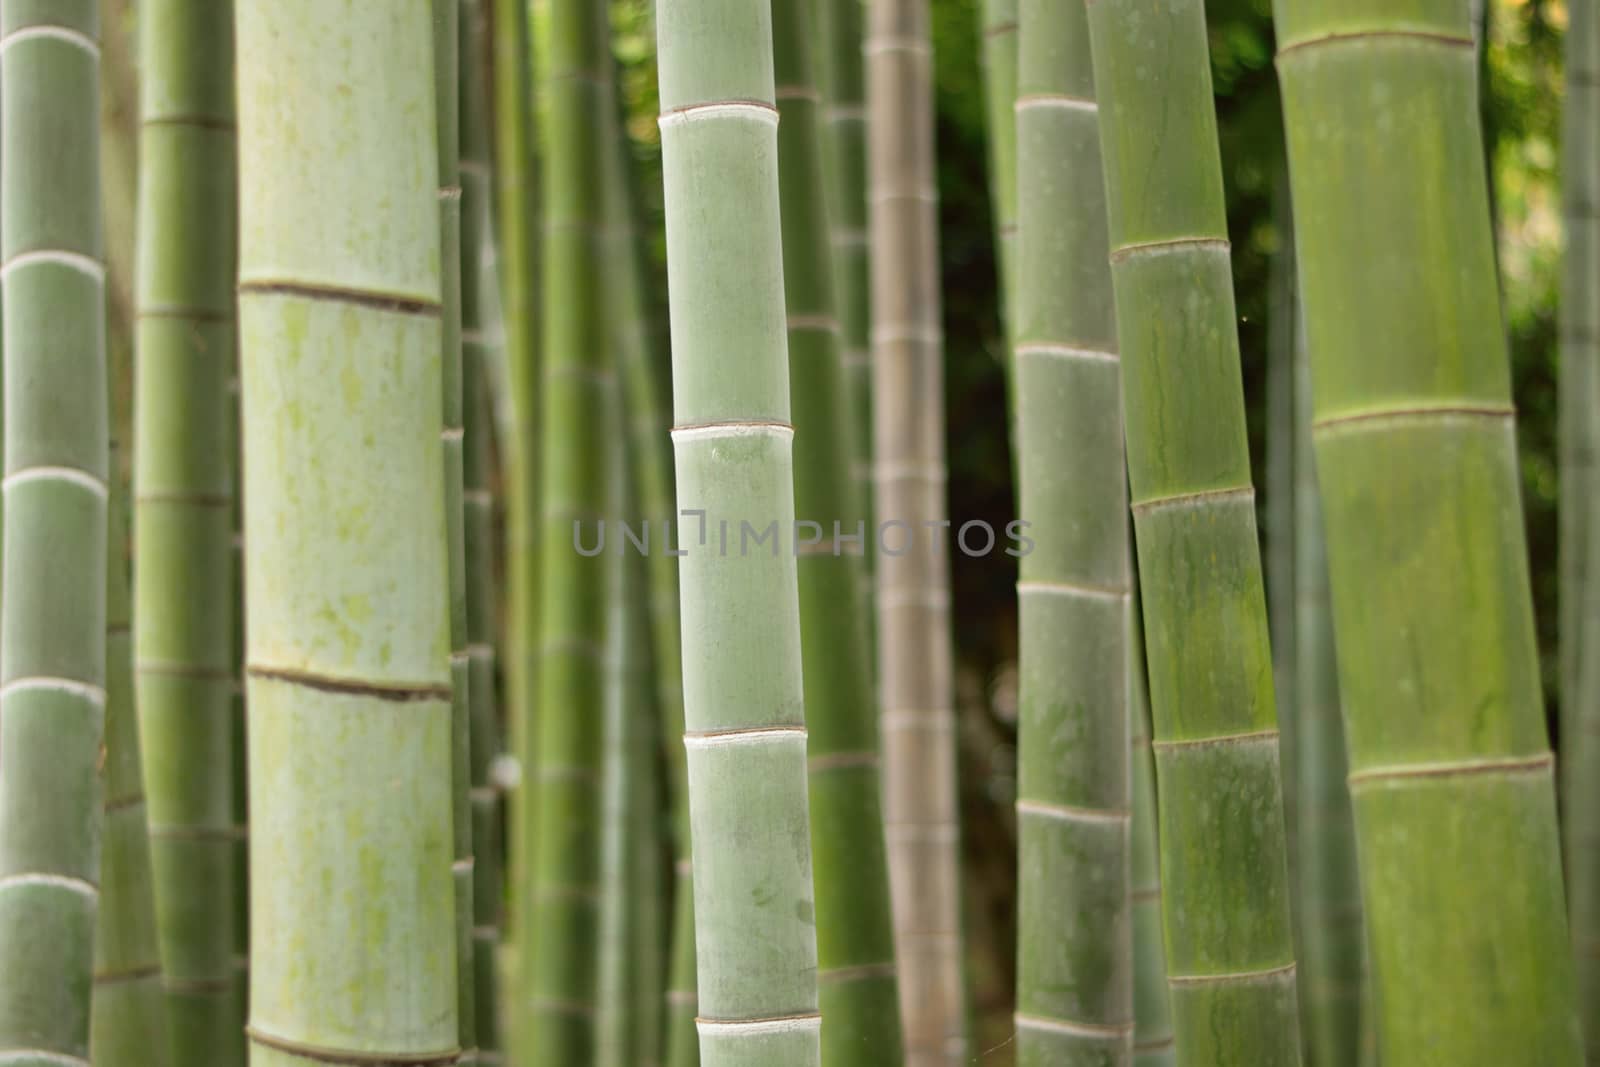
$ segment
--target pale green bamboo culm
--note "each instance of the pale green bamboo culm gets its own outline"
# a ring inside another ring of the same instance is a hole
[[[105,706],[108,423],[98,145],[98,3],[93,0],[9,0],[0,11],[0,157],[0,282],[4,296],[4,590],[0,630],[0,747],[7,764],[0,782],[0,1060],[30,1067],[83,1061],[88,1052],[102,793],[99,760]]]
[[[134,693],[125,506],[118,470],[116,441],[110,448],[111,492],[108,513],[106,631],[105,795],[99,907],[97,917],[89,1058],[94,1067],[170,1067],[167,1020],[155,918],[149,842]]]
[[[1128,466],[1136,531],[1157,774],[1163,911],[1178,1063],[1188,1065],[1249,1064],[1255,1067],[1294,1067],[1300,1062],[1296,988],[1272,671],[1256,529],[1204,8],[1200,0],[1094,0],[1088,7],[1122,365]]]
[[[591,545],[609,505],[608,333],[603,235],[604,138],[610,97],[606,6],[583,0],[554,0],[548,10],[549,68],[545,73],[548,167],[544,173],[543,382],[539,556],[540,593],[537,762],[528,785],[533,810],[532,929],[527,932],[529,957],[520,961],[523,998],[517,1009],[529,1031],[523,1052],[529,1063],[589,1064],[594,1056],[596,1035],[601,759],[605,627],[604,560],[578,551],[580,543]]]
[[[1019,1067],[1072,1067],[1130,1062],[1134,1038],[1130,858],[1132,808],[1128,709],[1131,571],[1121,407],[1121,381],[1088,26],[1084,4],[1020,0],[1015,118],[1018,228],[1015,266],[1013,367],[1021,515],[1036,543],[1019,567],[1018,939],[1017,1060]]]
[[[1600,113],[1600,13],[1594,0],[1571,0],[1565,43],[1565,80],[1562,180],[1565,242],[1561,301],[1560,446],[1560,502],[1561,804],[1570,924],[1576,965],[1580,1018],[1600,1020],[1600,655],[1600,584],[1590,579],[1600,564],[1600,526],[1588,518],[1596,488],[1595,463],[1600,405],[1596,404],[1596,363],[1600,358],[1600,192],[1600,134],[1593,126]],[[1600,1065],[1600,1021],[1584,1026],[1587,1062]]]
[[[719,530],[776,522],[780,539],[794,529],[794,487],[778,188],[778,163],[771,13],[767,0],[663,0],[658,9],[659,65],[679,509],[704,512],[705,544],[690,524],[681,531],[680,581],[687,761],[694,880],[701,1060],[707,1066],[818,1067],[822,1021],[818,1008],[796,561],[787,544],[721,552]]]
[[[811,65],[810,18],[805,0],[772,0],[781,197],[782,246],[795,443],[795,508],[800,519],[817,524],[807,543],[796,546],[809,764],[823,1060],[830,1065],[872,1067],[901,1062],[902,1046],[890,895],[880,793],[877,727],[867,615],[862,601],[864,544],[835,545],[834,530],[854,533],[862,511],[849,475],[855,450],[840,350],[840,321],[835,315],[819,116],[820,102]]]
[[[174,1067],[222,1067],[244,1063],[243,1001],[235,970],[237,849],[233,826],[235,732],[232,549],[233,469],[230,382],[234,374],[235,154],[232,0],[156,0],[143,6],[139,19],[142,57],[135,390],[135,667],[147,786],[156,902]]]
[[[1466,3],[1278,0],[1275,12],[1306,333],[1313,383],[1313,436],[1319,477],[1380,1060],[1391,1065],[1577,1064],[1582,1055],[1562,883],[1551,757],[1546,736],[1522,517],[1509,366],[1501,314],[1479,117],[1476,49]]]
[[[440,254],[431,6],[428,0],[240,0],[237,17],[240,172],[240,320],[246,505],[252,965],[249,1035],[251,1067],[293,1067],[319,1061],[451,1063],[459,1057],[452,879],[452,724],[444,465],[439,439],[441,400]]]

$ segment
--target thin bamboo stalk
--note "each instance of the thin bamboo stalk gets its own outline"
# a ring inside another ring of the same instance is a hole
[[[1302,333],[1296,329],[1293,348],[1295,557],[1295,706],[1298,718],[1300,817],[1300,956],[1302,963],[1302,1011],[1308,1060],[1317,1067],[1358,1063],[1363,1024],[1364,936],[1342,718],[1340,708],[1321,504],[1313,454],[1312,399],[1308,356]]]
[[[473,1040],[480,1054],[500,1048],[496,960],[502,892],[499,796],[490,781],[490,767],[500,745],[495,687],[494,506],[490,486],[491,445],[494,424],[490,385],[494,346],[502,335],[497,314],[498,282],[491,221],[493,192],[490,168],[486,64],[489,44],[486,14],[478,0],[466,0],[461,9],[458,74],[460,113],[458,162],[462,183],[460,244],[462,356],[464,586],[468,664],[468,753],[473,875],[471,906],[471,941]]]
[[[1479,115],[1476,47],[1465,4],[1280,1],[1275,12],[1306,330],[1313,378],[1313,437],[1321,491],[1357,841],[1382,1062],[1576,1064],[1581,1055],[1561,879],[1551,760],[1545,730],[1522,519],[1509,368],[1500,310]]]
[[[468,655],[464,485],[465,420],[462,329],[464,269],[462,264],[465,172],[459,156],[464,105],[461,90],[464,28],[470,0],[432,0],[438,201],[440,222],[442,411],[440,435],[444,473],[450,639],[452,746],[451,795],[457,999],[458,1042],[464,1062],[475,1062],[477,1051],[473,911],[475,863],[470,795],[471,669]]]
[[[877,568],[876,630],[885,763],[885,806],[907,1067],[964,1063],[967,1057],[961,939],[956,743],[946,556],[925,532],[946,517],[942,366],[932,102],[932,57],[926,0],[873,0],[868,19],[869,181],[872,238],[875,512],[880,531],[888,526],[896,550],[908,525],[910,545],[897,555],[882,543]]]
[[[794,530],[794,487],[778,189],[778,152],[770,7],[745,0],[663,0],[658,9],[660,92],[674,387],[676,469],[680,512],[703,512],[704,544],[682,530],[680,567],[687,761],[693,856],[701,1060],[708,1067],[762,1062],[772,1067],[815,1067],[821,1060],[818,1004],[796,563],[793,552],[723,548],[720,533],[744,521]]]
[[[1129,717],[1131,726],[1133,818],[1131,849],[1131,894],[1134,962],[1134,1067],[1174,1067],[1176,1055],[1162,924],[1162,889],[1158,853],[1158,816],[1143,642],[1143,629],[1135,595],[1130,613],[1129,662]]]
[[[1017,295],[1018,171],[1018,133],[1015,107],[1018,91],[1019,65],[1019,0],[983,0],[981,11],[982,64],[986,110],[990,198],[998,257],[998,276],[1002,319],[1008,340],[1013,334]]]
[[[12,0],[0,8],[0,158],[0,284],[4,301],[4,591],[0,615],[0,745],[7,763],[0,781],[0,1058],[26,1063],[83,1061],[90,1038],[90,997],[100,844],[101,780],[98,765],[105,708],[108,433],[105,343],[105,284],[98,182],[98,2]]]
[[[1146,642],[1159,806],[1163,912],[1178,1062],[1186,1064],[1296,1065],[1299,1061],[1295,978],[1270,649],[1255,524],[1215,115],[1213,111],[1204,9],[1200,0],[1095,0],[1088,8],[1107,194],[1112,266],[1124,376],[1124,413]]]
[[[346,1061],[455,1062],[459,1054],[452,877],[452,739],[448,544],[440,428],[442,325],[432,4],[425,0],[370,5],[313,0],[243,0],[238,6],[240,173],[240,296],[245,491],[252,909],[251,1067]]]
[[[541,591],[538,740],[534,792],[533,928],[523,984],[530,1038],[526,1051],[530,1063],[589,1063],[595,1054],[598,938],[600,799],[605,616],[604,560],[576,551],[586,526],[591,537],[610,504],[606,401],[609,382],[603,239],[604,139],[608,99],[608,37],[604,6],[580,0],[553,0],[549,8],[549,61],[544,84],[549,126],[545,183],[542,500],[539,567]]]
[[[99,908],[97,912],[89,1058],[94,1067],[169,1067],[170,1050],[156,926],[148,829],[135,704],[127,548],[126,502],[119,474],[115,441],[110,446],[111,491],[108,509],[106,628],[107,667],[105,737],[105,787]]]
[[[232,3],[209,0],[153,0],[140,13],[140,48],[142,59],[138,249],[135,462],[135,667],[148,794],[155,893],[174,1067],[244,1063],[242,991],[235,979],[237,843],[234,839],[234,591],[231,580],[233,473],[228,384],[234,373],[235,159]]]
[[[1600,632],[1600,612],[1600,594],[1590,576],[1600,548],[1600,532],[1589,519],[1590,501],[1596,485],[1594,467],[1597,444],[1596,366],[1600,354],[1600,222],[1600,137],[1593,128],[1594,117],[1600,114],[1600,17],[1592,0],[1572,0],[1566,37],[1562,184],[1565,242],[1561,301],[1560,455],[1560,513],[1561,799],[1568,899],[1581,1018],[1600,1019],[1600,810],[1600,663],[1595,662]],[[1600,1063],[1600,1024],[1585,1025],[1587,1063]]]
[[[823,1061],[838,1066],[896,1064],[903,1059],[890,895],[880,789],[878,740],[866,612],[860,601],[864,552],[834,548],[833,532],[854,530],[861,514],[849,475],[853,449],[830,256],[819,116],[821,101],[812,70],[809,13],[803,0],[772,0],[781,198],[782,250],[793,419],[796,427],[795,508],[801,519],[818,524],[814,545],[797,546],[803,675],[806,710],[816,912]]]
[[[1298,722],[1301,716],[1297,691],[1296,596],[1297,588],[1296,497],[1297,465],[1301,462],[1296,435],[1296,361],[1299,348],[1291,206],[1286,163],[1274,180],[1271,217],[1279,240],[1271,260],[1268,284],[1269,317],[1266,379],[1265,542],[1264,564],[1269,626],[1273,655],[1274,696],[1280,723],[1280,758],[1284,788],[1284,810],[1291,893],[1291,909],[1297,945],[1300,937],[1299,912],[1302,891],[1299,877],[1297,751]]]
[[[1020,0],[1015,118],[1018,230],[1014,282],[1014,368],[1021,513],[1036,544],[1020,561],[1018,841],[1019,845],[1017,1048],[1018,1066],[1129,1063],[1134,1039],[1130,860],[1132,807],[1128,707],[1131,572],[1117,336],[1086,7],[1054,0]]]

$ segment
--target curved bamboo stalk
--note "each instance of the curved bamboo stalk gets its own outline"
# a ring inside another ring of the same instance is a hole
[[[1176,1058],[1162,923],[1162,889],[1158,853],[1158,815],[1142,631],[1136,589],[1130,612],[1129,663],[1129,717],[1131,726],[1133,819],[1131,847],[1131,896],[1134,962],[1134,1067],[1175,1067]]]
[[[779,211],[777,137],[770,5],[739,0],[663,0],[658,9],[660,92],[676,427],[673,431],[680,512],[703,511],[704,543],[682,529],[680,567],[687,761],[694,878],[701,1058],[706,1067],[729,1067],[758,1060],[773,1067],[815,1067],[820,1059],[818,1007],[796,564],[793,552],[721,548],[719,533],[742,522],[776,523],[779,541],[794,528],[794,487]]]
[[[604,560],[576,551],[584,527],[592,537],[610,503],[606,396],[610,387],[604,273],[603,132],[609,105],[606,7],[582,0],[554,0],[549,9],[549,67],[544,81],[549,126],[544,194],[544,352],[540,557],[541,598],[537,762],[534,774],[533,924],[529,959],[522,962],[529,1036],[526,1053],[531,1063],[589,1063],[595,1052],[599,883],[600,797],[605,618]]]
[[[90,995],[97,889],[102,785],[98,765],[105,708],[108,431],[105,343],[105,284],[98,182],[98,3],[88,0],[49,3],[12,1],[0,8],[0,158],[0,282],[4,303],[4,591],[0,620],[0,744],[7,766],[0,780],[0,1058],[23,1062],[83,1062],[90,1036]]]
[[[1184,1064],[1245,1063],[1270,1067],[1299,1064],[1295,978],[1269,641],[1255,523],[1204,12],[1201,0],[1093,0],[1089,18],[1109,212],[1111,255],[1123,365],[1128,458],[1145,628],[1159,804],[1163,910],[1178,1061]]]
[[[1477,58],[1465,5],[1282,0],[1276,21],[1314,402],[1313,438],[1322,500],[1357,840],[1382,1062],[1577,1064],[1580,1058],[1553,793],[1521,516],[1509,368],[1501,319],[1477,101]]]
[[[168,1067],[170,1062],[166,1007],[155,918],[151,860],[135,703],[125,509],[115,441],[110,445],[111,492],[108,509],[106,629],[107,669],[105,735],[105,787],[99,908],[97,912],[89,1055],[94,1067]]]
[[[1036,546],[1020,560],[1018,836],[1019,840],[1017,1042],[1019,1066],[1125,1063],[1132,1057],[1134,1022],[1130,875],[1131,797],[1128,704],[1131,576],[1118,347],[1086,9],[1083,4],[1019,0],[1020,49],[1015,114],[1018,232],[1014,303],[1014,367],[1021,512]]]
[[[864,553],[833,545],[833,530],[853,531],[860,515],[850,477],[853,450],[830,255],[819,118],[822,103],[811,71],[810,15],[803,0],[772,0],[781,202],[782,250],[793,419],[796,427],[795,506],[798,517],[820,525],[813,545],[797,545],[803,676],[807,723],[815,894],[823,1061],[839,1067],[898,1063],[903,1059],[889,883],[880,795],[878,738],[866,613],[860,602]]]
[[[932,63],[927,0],[877,0],[870,7],[866,48],[870,112],[869,177],[872,241],[875,514],[880,530],[892,523],[908,524],[910,546],[897,556],[881,544],[877,567],[876,625],[885,763],[885,806],[907,1067],[964,1063],[967,1057],[960,908],[958,801],[947,561],[926,530],[946,517],[941,326],[932,101]],[[889,528],[897,550],[904,529]]]
[[[454,1063],[459,1053],[452,877],[452,719],[444,462],[438,436],[441,407],[441,291],[432,5],[426,0],[369,5],[308,0],[240,0],[237,21],[241,196],[240,319],[246,504],[252,959],[250,1039],[252,1067],[291,1067],[307,1059]]]
[[[243,1004],[234,962],[237,946],[237,844],[234,833],[234,611],[231,563],[234,481],[229,383],[234,374],[235,146],[233,83],[233,4],[211,0],[154,0],[140,12],[142,62],[138,249],[135,477],[135,665],[151,828],[151,852],[174,1067],[244,1063]]]

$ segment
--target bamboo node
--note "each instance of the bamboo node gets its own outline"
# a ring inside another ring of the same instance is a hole
[[[250,665],[245,672],[253,679],[280,682],[326,692],[350,696],[362,696],[400,703],[448,701],[453,697],[449,684],[393,685],[362,680],[343,678],[286,668]]]
[[[344,303],[390,313],[437,318],[443,313],[439,300],[419,298],[346,287],[290,281],[268,280],[240,281],[237,288],[240,296],[256,295],[293,297],[316,301]]]
[[[783,725],[727,729],[723,730],[685,732],[683,739],[685,747],[692,751],[723,747],[798,740],[804,743],[808,737],[805,726]]]
[[[1131,503],[1131,511],[1137,515],[1170,508],[1196,507],[1211,503],[1226,503],[1236,501],[1253,501],[1255,493],[1253,486],[1246,486],[1219,488],[1152,498]]]
[[[103,500],[108,499],[108,489],[105,481],[99,476],[77,468],[58,466],[36,466],[16,471],[5,476],[0,482],[0,491],[8,491],[15,486],[34,481],[49,480],[61,481],[84,488]]]
[[[774,104],[757,100],[726,100],[692,104],[666,110],[658,118],[658,125],[662,130],[704,119],[738,116],[752,117],[776,127],[779,120],[779,112]]]
[[[38,1064],[49,1064],[61,1067],[91,1067],[89,1060],[80,1057],[48,1050],[23,1048],[0,1051],[0,1064],[24,1064],[33,1067]]]
[[[1018,113],[1033,109],[1062,109],[1097,114],[1099,109],[1096,101],[1090,98],[1061,93],[1038,93],[1018,96],[1014,104],[1014,111]]]
[[[1025,356],[1083,360],[1115,364],[1120,363],[1120,355],[1116,351],[1072,344],[1041,342],[1030,342],[1016,345],[1013,351],[1018,358]]]
[[[326,1063],[354,1065],[358,1067],[447,1067],[459,1060],[459,1048],[429,1052],[376,1052],[336,1049],[295,1041],[265,1032],[253,1024],[245,1026],[245,1034],[249,1040],[261,1046],[304,1058]]]
[[[1125,1023],[1103,1024],[1047,1018],[1018,1012],[1014,1014],[1014,1022],[1018,1029],[1030,1029],[1081,1037],[1116,1039],[1131,1037],[1134,1031],[1134,1024],[1131,1020]]]
[[[793,437],[794,427],[790,422],[771,420],[729,420],[719,422],[677,425],[672,428],[671,436],[674,442],[708,439],[761,436]]]
[[[1280,47],[1276,58],[1280,60],[1293,53],[1306,51],[1319,47],[1351,42],[1408,40],[1420,43],[1432,43],[1454,48],[1476,49],[1476,42],[1474,37],[1418,30],[1393,29],[1327,33],[1290,42]]]
[[[1231,252],[1231,244],[1226,238],[1202,236],[1183,236],[1163,240],[1126,244],[1111,251],[1110,260],[1114,265],[1133,258],[1146,255],[1160,255],[1193,250],[1227,254]]]
[[[1218,984],[1244,984],[1254,982],[1266,982],[1285,979],[1293,981],[1296,973],[1296,965],[1293,961],[1284,965],[1252,971],[1228,972],[1211,975],[1169,975],[1168,981],[1171,986]]]
[[[29,40],[54,40],[73,45],[98,59],[100,55],[100,47],[97,41],[85,33],[65,26],[49,25],[33,25],[17,29],[0,38],[0,53],[19,43]]]
[[[100,686],[71,679],[46,676],[34,676],[13,679],[0,686],[0,702],[12,693],[26,691],[51,691],[76,695],[89,701],[96,706],[104,707],[106,699],[105,689]]]
[[[121,984],[159,977],[161,973],[160,964],[151,964],[120,971],[104,972],[97,972],[92,977],[92,983],[97,986]]]
[[[1346,780],[1351,789],[1389,781],[1422,778],[1459,777],[1501,773],[1510,774],[1524,773],[1535,774],[1553,769],[1554,757],[1550,752],[1544,752],[1533,756],[1407,764],[1371,768],[1351,773]]]
[[[787,330],[792,331],[812,331],[837,335],[840,331],[839,321],[833,315],[811,314],[794,314],[787,317]]]
[[[1318,433],[1363,424],[1432,419],[1497,420],[1515,419],[1516,409],[1508,405],[1439,405],[1435,406],[1410,406],[1358,411],[1325,417],[1314,421],[1311,428]]]
[[[1018,799],[1014,805],[1019,815],[1028,815],[1066,821],[1111,824],[1125,826],[1131,823],[1132,812],[1124,809],[1095,809],[1023,799]]]
[[[746,1020],[722,1020],[696,1016],[696,1028],[702,1036],[722,1037],[759,1036],[778,1034],[808,1032],[821,1029],[821,1013],[813,1012],[803,1014]]]
[[[94,883],[78,877],[41,872],[27,872],[0,877],[0,891],[25,887],[62,889],[93,900],[97,899],[99,891]]]
[[[1266,743],[1278,743],[1279,731],[1275,728],[1243,732],[1206,737],[1164,740],[1158,739],[1152,742],[1152,748],[1158,752],[1185,749]]]
[[[1018,596],[1031,595],[1063,596],[1105,600],[1121,603],[1131,599],[1131,590],[1083,585],[1054,581],[1031,581],[1019,581],[1016,585]]]

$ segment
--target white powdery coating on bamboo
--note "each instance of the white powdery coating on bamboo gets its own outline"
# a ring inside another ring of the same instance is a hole
[[[692,123],[697,121],[730,117],[752,117],[776,127],[779,121],[779,113],[773,105],[755,101],[727,101],[692,105],[662,113],[658,118],[658,126],[663,129]]]
[[[819,1013],[799,1016],[743,1021],[726,1021],[703,1018],[696,1018],[697,1031],[703,1036],[716,1037],[750,1037],[797,1033],[820,1032],[822,1019]]]
[[[687,750],[702,750],[721,747],[733,747],[765,743],[769,741],[798,740],[805,743],[808,731],[802,726],[784,726],[780,727],[762,727],[706,733],[685,733],[683,741]]]
[[[793,438],[794,426],[785,423],[769,422],[725,422],[674,427],[670,432],[674,443],[701,440],[747,437],[774,437]]]
[[[93,884],[85,880],[69,876],[46,873],[31,872],[6,876],[0,879],[0,891],[23,887],[45,887],[66,890],[94,901],[98,898],[98,888]]]
[[[98,42],[82,32],[65,27],[49,25],[40,25],[18,29],[0,39],[0,54],[14,45],[29,40],[54,40],[74,45],[98,59],[100,55],[100,48]]]
[[[17,485],[33,481],[50,480],[67,482],[89,490],[103,500],[108,499],[108,488],[105,482],[96,476],[76,468],[53,466],[37,466],[14,472],[6,476],[0,483],[0,490],[9,490]]]
[[[6,277],[15,271],[32,265],[52,264],[73,269],[103,284],[105,279],[106,268],[102,262],[84,253],[61,249],[36,249],[17,254],[0,266],[0,278]]]
[[[1016,1028],[1055,1033],[1069,1036],[1093,1038],[1130,1038],[1134,1031],[1134,1023],[1108,1025],[1076,1022],[1043,1018],[1019,1013],[1013,1016]]]
[[[1099,112],[1098,105],[1094,100],[1065,94],[1031,94],[1018,97],[1014,105],[1014,110],[1019,113],[1032,109],[1062,109],[1094,114]]]
[[[1017,345],[1013,351],[1018,358],[1026,356],[1095,361],[1115,364],[1120,363],[1120,355],[1116,352],[1063,344],[1047,343],[1027,343]]]
[[[32,676],[10,680],[0,687],[0,701],[16,692],[27,691],[47,691],[65,693],[81,697],[100,707],[104,707],[107,696],[103,687],[75,680],[50,676]]]
[[[1019,596],[1033,595],[1052,596],[1061,596],[1122,602],[1131,598],[1131,591],[1076,585],[1070,583],[1058,582],[1026,581],[1017,583],[1016,590]]]
[[[41,1063],[59,1065],[63,1067],[90,1067],[90,1061],[79,1057],[45,1050],[27,1049],[16,1049],[0,1052],[0,1064],[26,1064],[31,1065]]]
[[[1230,972],[1212,975],[1169,975],[1168,980],[1170,985],[1242,984],[1280,980],[1293,980],[1297,970],[1297,963],[1291,962],[1281,966],[1250,971]]]
[[[1120,810],[1096,810],[1023,799],[1019,799],[1014,805],[1018,814],[1064,821],[1121,825],[1131,824],[1131,812]]]

